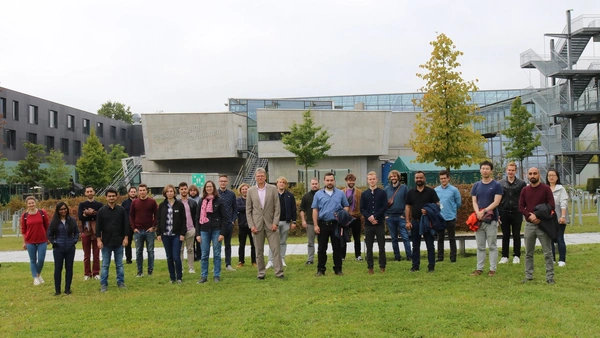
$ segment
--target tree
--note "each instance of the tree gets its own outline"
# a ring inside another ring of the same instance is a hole
[[[417,154],[416,161],[421,162],[432,162],[448,170],[478,163],[485,157],[485,151],[483,147],[486,139],[473,129],[473,123],[482,121],[484,117],[474,114],[478,109],[476,105],[471,103],[470,91],[476,91],[477,87],[473,81],[467,83],[461,78],[462,73],[456,70],[460,65],[456,59],[464,53],[457,50],[451,39],[444,34],[440,34],[435,41],[429,43],[434,47],[430,61],[418,67],[427,70],[423,74],[417,73],[418,77],[426,81],[426,85],[419,90],[424,93],[422,99],[413,99],[413,103],[422,109],[423,113],[417,114],[416,120],[409,144]]]
[[[123,121],[129,123],[133,123],[133,114],[130,110],[130,107],[118,102],[107,101],[106,103],[102,104],[101,108],[97,111],[98,115],[108,117],[114,119]]]
[[[112,179],[115,175],[117,173],[121,170],[122,166],[121,159],[129,157],[129,156],[125,151],[125,147],[119,144],[112,144],[108,147],[110,147],[110,151],[108,154],[110,162],[109,169],[109,177]]]
[[[72,179],[71,171],[63,159],[63,153],[57,150],[51,149],[50,152],[46,158],[46,162],[48,163],[48,167],[46,170],[46,175],[42,179],[42,184],[46,190],[53,191],[53,190],[70,188],[71,184],[70,180]]]
[[[314,120],[311,111],[308,110],[303,113],[303,122],[301,125],[294,122],[290,128],[290,134],[282,134],[282,141],[284,148],[292,153],[296,156],[296,164],[304,166],[305,172],[305,191],[309,191],[308,186],[309,182],[308,177],[308,168],[316,165],[320,159],[327,156],[326,152],[332,147],[328,142],[331,135],[321,126],[315,126]]]
[[[31,188],[40,185],[42,180],[46,174],[46,170],[39,167],[44,160],[45,150],[45,146],[27,142],[24,145],[27,151],[25,159],[18,161],[17,165],[9,176],[8,181],[13,184],[24,184]]]
[[[519,168],[522,179],[523,177],[523,167],[522,163],[525,158],[533,155],[533,151],[536,147],[541,146],[540,137],[538,133],[534,138],[533,131],[535,127],[535,122],[531,121],[532,116],[525,106],[522,105],[522,101],[520,97],[517,97],[513,102],[511,108],[511,115],[506,117],[509,122],[509,128],[505,129],[503,134],[513,141],[505,146],[507,152],[506,156],[511,159],[515,160],[519,162]]]
[[[85,186],[90,185],[97,189],[104,187],[110,183],[110,179],[108,172],[110,163],[108,155],[100,141],[92,129],[91,134],[84,144],[82,151],[82,156],[77,160],[76,169],[79,175],[80,182]]]

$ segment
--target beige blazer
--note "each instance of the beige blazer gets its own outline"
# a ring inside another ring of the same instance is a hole
[[[264,209],[261,205],[257,186],[250,187],[247,194],[246,211],[247,218],[249,229],[256,227],[258,231],[262,231],[265,227],[270,230],[272,225],[279,223],[280,211],[280,206],[278,192],[277,188],[273,185],[266,183],[265,202]]]

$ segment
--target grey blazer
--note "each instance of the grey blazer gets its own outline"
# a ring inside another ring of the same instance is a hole
[[[280,215],[280,206],[277,188],[274,185],[266,184],[265,203],[264,209],[261,205],[257,186],[250,187],[247,194],[246,212],[249,229],[256,227],[258,231],[262,231],[266,226],[269,230],[273,224],[278,224]]]

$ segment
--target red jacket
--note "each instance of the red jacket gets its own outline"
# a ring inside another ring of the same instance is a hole
[[[46,234],[48,229],[49,223],[48,215],[46,211],[42,209],[38,209],[38,212],[35,214],[28,214],[25,221],[25,216],[27,213],[27,211],[21,215],[21,230],[24,240],[26,244],[38,244],[42,243],[47,242],[47,238]],[[42,218],[42,212],[44,216]]]

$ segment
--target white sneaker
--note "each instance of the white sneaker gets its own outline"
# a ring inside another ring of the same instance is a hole
[[[87,281],[91,279],[91,277],[86,275],[85,277],[84,275],[84,281]]]
[[[266,266],[265,269],[268,269],[273,267],[273,263],[270,261],[269,261]]]
[[[287,265],[283,259],[282,260],[282,265],[285,267],[287,267]]]
[[[39,278],[38,277],[34,277],[33,280],[33,285],[35,285],[36,286],[41,284],[41,282]]]
[[[100,276],[99,275],[95,275],[94,277],[96,280],[100,280]]]
[[[227,271],[235,271],[235,270],[231,265],[227,265],[226,268]]]
[[[40,282],[40,283],[44,283],[45,282],[41,275],[38,277],[38,278]]]
[[[520,258],[518,256],[514,256],[513,259],[513,264],[520,264]]]
[[[508,257],[502,257],[500,261],[499,260],[499,264],[504,264],[508,263]]]
[[[362,261],[364,259],[360,256],[359,256],[355,259],[358,261]]]
[[[558,264],[559,267],[563,267],[567,264],[563,261],[559,261]]]
[[[195,272],[196,271],[192,268],[187,271],[191,274],[194,274]]]

